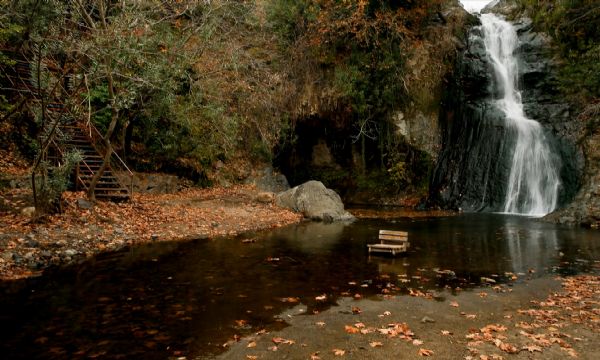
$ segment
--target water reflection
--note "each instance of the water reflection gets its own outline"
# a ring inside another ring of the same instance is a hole
[[[215,353],[223,350],[222,344],[235,336],[267,327],[286,326],[277,317],[283,310],[300,302],[307,304],[309,312],[334,304],[337,296],[358,294],[369,296],[381,293],[383,289],[397,289],[400,294],[409,287],[430,288],[475,284],[483,277],[495,276],[500,282],[505,272],[534,272],[537,277],[554,270],[571,272],[591,269],[600,257],[600,243],[597,232],[559,227],[519,217],[478,214],[454,217],[409,219],[362,220],[350,225],[336,224],[308,223],[246,237],[184,243],[161,243],[142,246],[116,254],[105,254],[78,266],[28,282],[14,282],[1,284],[4,295],[0,299],[0,351],[5,359],[63,359],[94,358],[159,359]],[[366,244],[377,242],[378,229],[406,230],[412,245],[407,255],[396,258],[367,255]],[[328,294],[329,303],[317,303],[314,296]]]
[[[546,268],[557,258],[558,252],[558,243],[556,229],[548,229],[545,231],[538,229],[530,229],[522,230],[517,227],[506,227],[504,232],[510,260],[512,265],[512,271],[518,273],[526,273],[532,268],[540,269],[541,268]]]

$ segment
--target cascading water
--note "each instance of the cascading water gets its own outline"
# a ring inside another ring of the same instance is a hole
[[[495,72],[497,91],[500,97],[496,102],[496,106],[504,113],[508,124],[516,133],[516,141],[508,181],[503,212],[510,213],[537,216],[542,216],[551,212],[556,208],[560,183],[558,158],[552,151],[546,140],[541,125],[537,122],[526,117],[521,99],[521,94],[517,87],[518,77],[518,65],[514,52],[518,44],[518,38],[514,27],[506,21],[493,14],[482,14],[481,19],[485,46]]]

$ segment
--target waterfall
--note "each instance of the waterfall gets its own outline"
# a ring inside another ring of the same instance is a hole
[[[516,142],[510,168],[503,211],[507,213],[520,214],[532,216],[542,216],[551,212],[556,208],[560,183],[559,173],[560,161],[551,149],[540,124],[525,115],[518,86],[518,63],[514,53],[518,43],[518,38],[514,27],[506,21],[493,14],[482,14],[481,18],[485,47],[494,69],[498,96],[495,103],[498,108],[505,114],[507,124],[513,131],[516,137]]]

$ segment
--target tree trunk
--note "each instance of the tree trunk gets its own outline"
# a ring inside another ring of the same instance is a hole
[[[107,56],[104,60],[106,68],[108,95],[111,107],[111,122],[104,136],[105,150],[103,161],[99,169],[91,179],[87,194],[88,197],[91,201],[95,201],[95,190],[99,180],[108,166],[112,153],[112,145],[110,140],[115,129],[118,121],[119,112],[116,106],[116,99],[114,82],[112,70],[112,59]],[[106,19],[107,5],[104,1],[100,1],[99,4],[98,14],[100,18],[102,29],[107,32],[108,26]],[[96,28],[95,24],[85,9],[80,0],[77,0],[78,4],[85,14],[85,18],[91,28]]]
[[[97,172],[93,176],[88,189],[87,196],[91,201],[95,201],[95,188],[100,178],[108,166],[112,153],[112,145],[110,140],[117,124],[119,113],[115,103],[115,96],[113,79],[110,67],[107,68],[109,97],[111,104],[111,122],[104,136],[105,152],[102,164]]]

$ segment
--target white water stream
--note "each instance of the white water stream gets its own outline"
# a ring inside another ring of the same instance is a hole
[[[521,94],[517,87],[518,79],[518,63],[514,53],[518,43],[518,38],[514,27],[508,22],[493,14],[482,14],[481,18],[486,50],[492,61],[499,93],[501,97],[496,103],[497,107],[505,113],[508,124],[515,129],[517,136],[506,193],[504,212],[509,213],[533,216],[542,216],[551,212],[556,208],[560,183],[557,158],[551,150],[545,138],[541,124],[525,116],[521,99]]]

